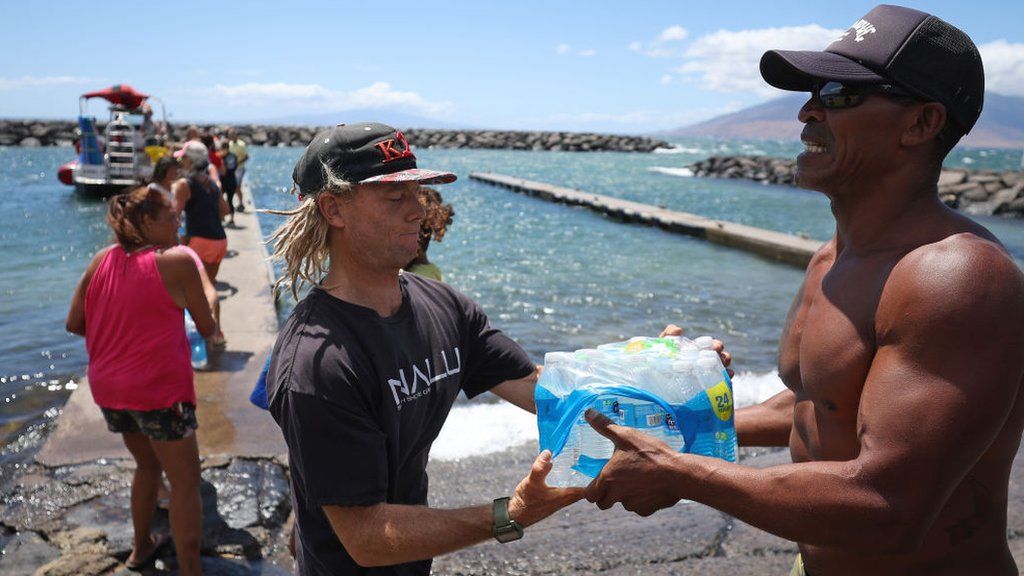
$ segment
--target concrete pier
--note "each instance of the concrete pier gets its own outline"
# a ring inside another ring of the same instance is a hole
[[[552,185],[494,173],[472,172],[469,178],[507,188],[546,200],[570,205],[583,206],[626,222],[635,222],[704,239],[719,244],[744,250],[764,257],[805,268],[811,257],[821,247],[821,242],[814,240],[730,222],[712,219],[692,214],[621,199]]]
[[[228,237],[228,253],[219,270],[217,286],[221,301],[221,321],[227,342],[226,350],[209,352],[209,370],[196,373],[198,436],[200,452],[202,457],[222,456],[260,458],[284,454],[286,448],[280,432],[270,416],[250,403],[248,398],[267,354],[275,341],[278,325],[271,289],[272,272],[268,264],[257,217],[251,201],[252,195],[246,190],[247,211],[235,214],[236,227],[225,229]],[[87,379],[83,378],[78,389],[72,393],[59,420],[58,425],[36,457],[38,462],[49,467],[93,461],[103,458],[131,458],[118,435],[108,431],[101,413],[92,398]]]

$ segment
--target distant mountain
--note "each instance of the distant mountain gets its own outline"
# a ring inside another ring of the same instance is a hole
[[[807,94],[796,93],[699,123],[658,134],[664,137],[684,137],[699,136],[723,138],[789,140],[798,139],[802,126],[796,119],[797,113],[807,98]],[[987,92],[983,113],[972,132],[961,141],[961,146],[1004,148],[1024,148],[1024,98]]]
[[[409,114],[389,110],[377,109],[358,109],[334,112],[302,114],[283,117],[259,119],[253,122],[257,124],[271,125],[318,126],[332,126],[342,123],[351,123],[373,121],[387,124],[399,128],[467,129],[471,127],[465,125]]]

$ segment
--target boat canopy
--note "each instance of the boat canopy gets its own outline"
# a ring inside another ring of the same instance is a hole
[[[129,110],[133,110],[139,107],[150,96],[139,92],[129,85],[125,84],[118,84],[97,91],[86,93],[81,96],[82,100],[98,97],[103,98],[117,106],[121,106]]]

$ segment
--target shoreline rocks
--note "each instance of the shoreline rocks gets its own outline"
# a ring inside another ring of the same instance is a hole
[[[5,576],[27,575],[128,574],[122,564],[131,552],[133,536],[129,507],[131,478],[135,464],[130,460],[103,459],[92,462],[50,468],[34,462],[3,481],[0,491],[0,565]],[[291,508],[285,456],[268,459],[255,459],[220,457],[203,459],[200,491],[203,504],[202,562],[205,574],[257,574],[286,575],[294,569],[286,547],[291,528],[286,520]],[[165,574],[175,566],[173,547],[168,545],[142,574]],[[166,510],[158,510],[152,527],[157,534],[170,532]]]
[[[943,168],[938,183],[938,193],[941,200],[948,206],[971,215],[990,216],[995,215],[1016,218],[1024,218],[1024,171],[971,170],[959,168]],[[742,179],[768,184],[795,186],[796,161],[792,159],[757,156],[713,156],[688,166],[696,177],[707,177]]]
[[[466,575],[519,574],[577,575],[599,573],[617,576],[691,574],[718,575],[788,573],[797,550],[795,544],[752,527],[721,512],[696,503],[681,504],[659,512],[654,518],[641,518],[617,506],[605,512],[582,500],[527,530],[523,540],[506,546],[490,541],[436,558],[433,573]],[[0,479],[0,570],[5,576],[93,574],[129,576],[122,563],[130,552],[132,531],[128,508],[133,463],[129,460],[108,459],[52,468],[32,463]],[[286,548],[290,525],[283,521],[291,504],[285,487],[286,459],[282,456],[264,460],[214,455],[202,461],[203,536],[202,559],[204,573],[216,576],[256,575],[275,576],[293,573],[293,563]],[[441,509],[483,504],[497,496],[510,494],[531,465],[537,449],[532,443],[485,455],[470,456],[454,461],[430,461],[430,504]],[[1007,510],[1007,541],[1017,564],[1024,565],[1024,466],[1018,465],[1020,450],[1010,477]],[[740,448],[740,462],[758,468],[790,463],[787,450]],[[169,575],[175,569],[173,549],[169,546],[142,576]],[[153,528],[162,532],[168,531],[166,512],[158,512]]]
[[[531,131],[482,130],[402,129],[413,148],[468,148],[558,151],[595,151],[650,152],[658,148],[669,148],[670,143],[645,137],[588,133]],[[0,146],[38,147],[43,146],[72,146],[76,136],[77,123],[73,121],[55,120],[0,120]],[[257,146],[306,146],[314,134],[324,127],[308,126],[288,126],[200,124],[199,128],[222,133],[232,126],[247,143]],[[176,124],[171,126],[171,141],[183,141],[189,124]]]

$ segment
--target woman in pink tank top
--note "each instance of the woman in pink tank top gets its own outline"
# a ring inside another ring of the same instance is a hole
[[[112,432],[120,433],[137,466],[130,491],[135,548],[125,565],[133,569],[149,563],[167,540],[167,535],[155,536],[150,532],[162,473],[166,472],[171,485],[169,514],[181,574],[200,574],[199,553],[201,530],[200,472],[196,436],[195,395],[188,343],[184,327],[184,308],[189,310],[201,335],[214,335],[216,325],[195,264],[187,252],[163,249],[177,244],[178,217],[168,197],[156,190],[141,188],[111,198],[106,219],[116,235],[117,243],[99,251],[90,262],[75,291],[67,319],[67,330],[85,336],[89,360],[88,377],[90,389]]]

